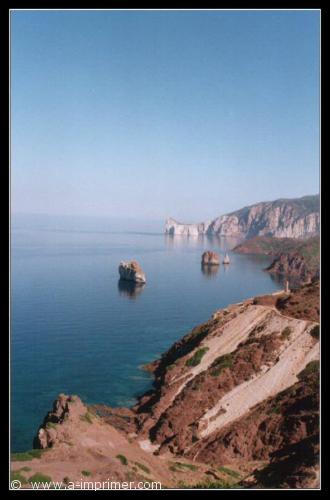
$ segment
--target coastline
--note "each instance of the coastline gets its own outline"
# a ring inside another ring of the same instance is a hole
[[[296,387],[308,397],[310,384],[316,383],[315,377],[302,385],[297,375],[318,359],[319,341],[311,335],[318,323],[314,321],[294,316],[290,302],[292,294],[275,293],[267,296],[255,297],[216,311],[208,321],[197,326],[176,342],[159,358],[144,365],[144,369],[154,376],[153,388],[138,397],[137,403],[132,408],[113,408],[102,405],[85,405],[75,396],[80,413],[73,413],[70,397],[62,396],[61,403],[56,402],[52,412],[47,415],[38,432],[35,447],[47,450],[47,463],[41,458],[36,466],[51,469],[54,476],[59,459],[65,459],[68,451],[62,436],[71,436],[72,448],[69,453],[85,453],[84,442],[97,444],[98,449],[107,454],[119,453],[123,445],[128,456],[137,454],[143,461],[148,460],[150,470],[159,470],[159,464],[170,464],[176,460],[186,464],[186,469],[197,467],[200,472],[193,477],[186,475],[185,480],[192,485],[206,477],[208,468],[231,467],[239,476],[242,483],[242,459],[245,454],[245,476],[249,472],[252,486],[257,480],[254,471],[256,462],[260,470],[268,466],[270,453],[274,451],[274,445],[264,443],[262,448],[244,448],[242,440],[236,443],[240,450],[238,455],[226,444],[224,430],[237,427],[240,436],[243,423],[248,415],[260,406],[255,418],[269,419],[279,400],[288,401],[282,404],[296,404],[293,395],[288,400],[286,394],[290,387]],[[274,416],[266,425],[276,425],[279,449],[286,424],[284,419],[278,419],[274,410]],[[115,441],[123,443],[106,452],[100,441],[108,433],[116,436]],[[172,465],[165,475],[168,486],[176,484],[180,473]],[[318,289],[312,284],[305,287],[302,293],[309,297],[317,297]],[[317,421],[313,408],[314,430],[306,438],[315,440]],[[119,478],[128,471],[124,465],[115,472]],[[210,447],[216,438],[218,451],[215,456]],[[80,423],[88,413],[88,425],[81,427]],[[246,398],[246,387],[251,385],[250,396]],[[252,426],[250,430],[251,436],[259,430]],[[292,354],[296,351],[300,353],[297,362]],[[60,417],[58,411],[59,405],[64,408]],[[291,438],[294,442],[297,438],[294,431]],[[221,407],[229,403],[225,411]],[[274,330],[280,326],[280,333]]]

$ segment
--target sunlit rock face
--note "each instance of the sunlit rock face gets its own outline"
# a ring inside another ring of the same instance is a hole
[[[271,202],[262,202],[216,218],[210,222],[204,222],[196,224],[188,224],[180,223],[172,218],[167,219],[165,226],[165,234],[176,235],[196,236],[205,234],[212,235],[251,238],[255,236],[272,236],[281,238],[285,237],[292,238],[304,238],[314,236],[319,233],[320,225],[319,202],[319,195],[307,196],[297,199],[281,199]]]
[[[131,281],[137,283],[145,283],[146,281],[146,277],[142,269],[139,264],[135,261],[132,261],[128,262],[121,262],[119,266],[119,274],[121,279],[124,280]]]

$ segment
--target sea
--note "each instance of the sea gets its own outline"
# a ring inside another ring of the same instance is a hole
[[[164,234],[163,221],[137,221],[87,217],[23,216],[12,216],[11,231],[11,288],[10,327],[11,451],[16,452],[31,449],[34,436],[58,394],[77,394],[86,404],[101,403],[115,407],[134,405],[137,397],[152,387],[152,377],[142,369],[143,365],[157,358],[176,341],[197,325],[205,321],[218,309],[256,295],[273,292],[283,287],[283,283],[264,271],[271,259],[264,256],[239,255],[230,251],[239,241],[232,238],[169,236]],[[145,272],[148,282],[143,286],[136,286],[119,280],[118,268],[120,261],[137,260]],[[204,250],[213,250],[223,255],[228,252],[231,264],[208,270],[201,268],[201,255]]]

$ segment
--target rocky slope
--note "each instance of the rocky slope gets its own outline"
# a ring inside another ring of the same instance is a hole
[[[313,236],[319,232],[320,217],[319,216],[319,195],[307,196],[297,199],[281,199],[271,202],[262,202],[216,218],[214,220],[197,224],[186,224],[180,223],[172,218],[167,219],[165,227],[165,233],[173,235],[185,235],[192,236],[205,234],[209,235],[230,236],[250,238],[260,235],[274,236],[280,238],[300,238]]]
[[[319,330],[319,283],[312,283],[288,295],[283,293],[257,297],[215,312],[207,322],[198,326],[177,342],[157,360],[145,367],[155,375],[154,388],[140,398],[132,409],[113,409],[102,406],[87,407],[76,397],[60,396],[40,427],[34,443],[35,447],[44,450],[41,457],[24,462],[17,457],[12,464],[13,474],[25,474],[23,467],[28,466],[29,474],[42,473],[61,481],[65,476],[77,481],[86,470],[93,481],[108,478],[135,482],[141,479],[160,481],[163,486],[226,487],[234,484],[249,488],[269,486],[287,488],[318,487],[318,438],[319,416],[318,388]]]

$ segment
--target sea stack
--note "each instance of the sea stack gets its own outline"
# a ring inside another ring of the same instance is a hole
[[[129,262],[121,262],[119,266],[119,270],[120,278],[127,281],[131,281],[137,283],[144,283],[146,282],[146,278],[144,273],[142,269],[139,264],[135,261],[131,261]]]
[[[230,264],[230,260],[228,254],[226,253],[224,258],[223,260],[223,264]]]
[[[207,251],[202,254],[202,258],[201,262],[202,266],[218,266],[220,263],[219,255],[216,253],[211,251]]]

